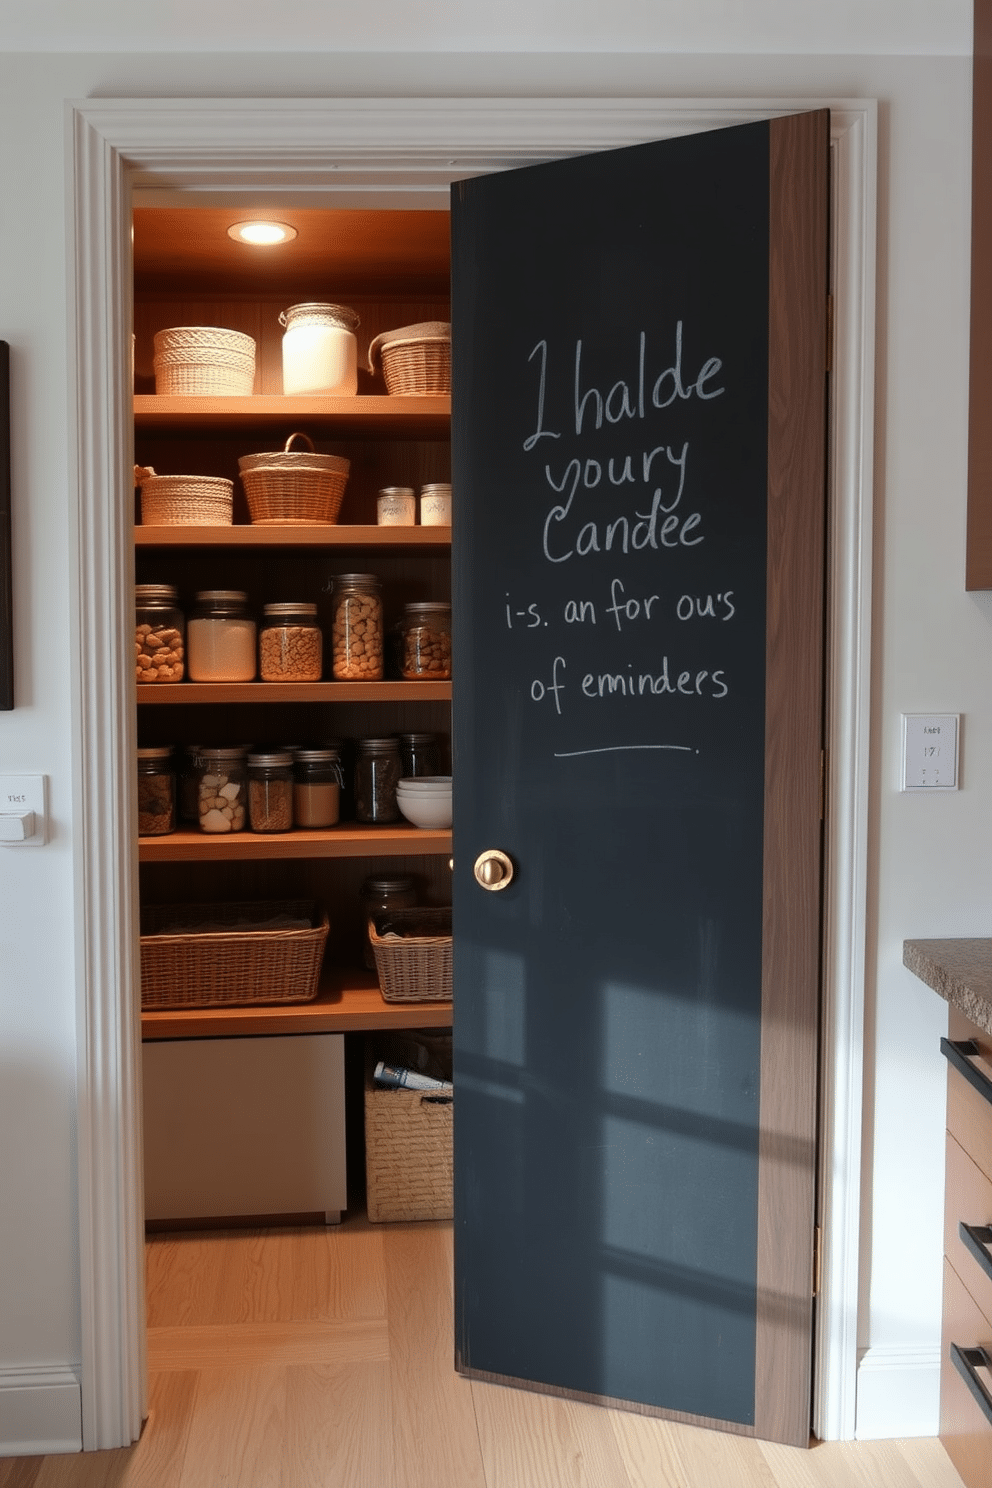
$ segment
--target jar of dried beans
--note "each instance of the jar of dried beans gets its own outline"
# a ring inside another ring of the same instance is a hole
[[[383,641],[382,604],[379,579],[369,574],[343,574],[334,579],[332,598],[332,677],[341,680],[372,681],[381,680],[383,675]]]
[[[445,680],[451,678],[451,607],[449,603],[425,602],[406,603],[398,628],[398,659],[400,675],[406,680]]]
[[[136,607],[136,679],[139,684],[178,682],[183,679],[185,660],[185,630],[184,617],[178,603],[178,591],[174,586],[161,584],[140,584],[135,587]]]
[[[242,748],[203,748],[197,757],[197,797],[198,823],[201,830],[210,833],[224,833],[243,830],[246,824],[247,790],[246,750]]]
[[[141,836],[162,835],[174,832],[176,824],[176,780],[173,763],[173,750],[171,746],[141,748],[137,750],[138,831]]]
[[[263,618],[259,634],[259,670],[262,681],[320,681],[322,673],[322,635],[317,620],[317,605],[312,603],[287,603],[266,604],[263,609]]]
[[[247,757],[248,771],[248,811],[251,830],[257,832],[287,832],[293,828],[293,757],[290,752],[252,752]]]

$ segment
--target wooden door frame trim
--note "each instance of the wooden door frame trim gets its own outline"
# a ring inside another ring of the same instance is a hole
[[[132,768],[135,728],[129,647],[133,555],[124,494],[130,490],[130,206],[134,188],[208,192],[328,193],[328,204],[401,196],[412,205],[440,205],[453,178],[825,106],[832,110],[834,346],[827,726],[829,753],[822,1065],[820,1221],[827,1235],[816,1343],[814,1429],[822,1439],[853,1438],[857,1356],[867,859],[869,678],[875,311],[876,106],[873,101],[833,99],[265,99],[90,99],[67,103],[71,632],[73,636],[74,858],[77,1019],[79,1242],[83,1442],[86,1449],[124,1446],[138,1437],[146,1398],[137,949],[137,869]]]

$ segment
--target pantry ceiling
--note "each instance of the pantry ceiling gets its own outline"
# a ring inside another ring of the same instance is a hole
[[[270,285],[284,291],[297,290],[304,300],[337,301],[350,292],[383,290],[447,294],[450,270],[449,213],[438,210],[339,210],[261,206],[254,208],[141,207],[133,211],[135,289],[147,292],[175,290],[192,283],[213,293],[263,291]],[[230,239],[227,229],[234,223],[248,220],[276,220],[293,226],[299,236],[287,243],[261,249]]]

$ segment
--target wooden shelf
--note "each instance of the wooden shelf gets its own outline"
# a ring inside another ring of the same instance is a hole
[[[278,1006],[172,1010],[141,1013],[142,1040],[273,1035],[296,1033],[341,1032],[419,1027],[450,1027],[452,1022],[452,1002],[385,1002],[373,973],[355,969],[330,968],[324,974],[317,999],[309,1003]]]
[[[413,439],[440,439],[448,436],[451,404],[450,396],[415,397],[361,396],[346,398],[261,395],[242,397],[139,395],[134,396],[135,427],[137,431],[194,430],[217,433],[244,427],[310,425],[321,423],[333,425],[335,434]]]
[[[364,826],[349,823],[325,830],[296,830],[286,833],[260,833],[245,831],[228,834],[215,834],[184,829],[167,835],[138,838],[138,861],[145,863],[156,862],[270,860],[404,856],[450,855],[452,848],[452,832],[405,825]]]
[[[451,701],[451,682],[393,682],[369,683],[332,681],[324,683],[169,683],[136,685],[137,701],[141,704],[256,704],[374,702],[395,703]]]
[[[373,525],[258,526],[254,525],[202,526],[189,527],[137,525],[134,532],[135,545],[139,547],[227,547],[231,548],[318,547],[417,549],[443,549],[451,546],[451,526],[380,527]]]

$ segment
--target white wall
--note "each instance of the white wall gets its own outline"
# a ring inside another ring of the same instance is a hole
[[[73,759],[65,659],[73,619],[67,527],[65,241],[63,99],[87,96],[570,94],[879,97],[881,110],[874,744],[868,997],[863,1339],[867,1352],[859,1420],[862,1435],[935,1430],[940,1296],[943,1076],[936,1047],[944,1006],[900,967],[903,937],[992,933],[992,862],[985,846],[992,779],[991,597],[963,593],[970,143],[970,4],[851,3],[832,7],[793,0],[758,0],[749,10],[728,0],[662,5],[646,0],[608,8],[611,49],[597,52],[600,6],[570,10],[570,34],[557,52],[549,32],[502,6],[502,34],[483,43],[470,6],[449,6],[467,50],[459,56],[420,27],[424,8],[397,5],[396,48],[415,47],[402,16],[417,12],[421,55],[206,54],[234,35],[243,48],[267,50],[270,24],[295,45],[371,42],[352,29],[359,7],[307,15],[304,2],[248,11],[225,0],[191,30],[206,53],[181,55],[183,9],[102,2],[87,7],[89,41],[135,50],[0,57],[0,337],[11,342],[14,383],[15,619],[18,707],[0,718],[0,771],[43,771],[51,775],[55,840],[39,852],[0,851],[0,1453],[73,1444],[65,1371],[78,1363],[78,1241],[74,1191],[75,1027],[72,932],[71,800]],[[925,709],[964,712],[963,791],[935,800],[898,794],[899,712]],[[5,44],[70,49],[86,42],[70,25],[78,6],[7,3]],[[812,52],[829,43],[838,55],[780,55],[784,38]],[[661,55],[691,46],[714,55]]]

